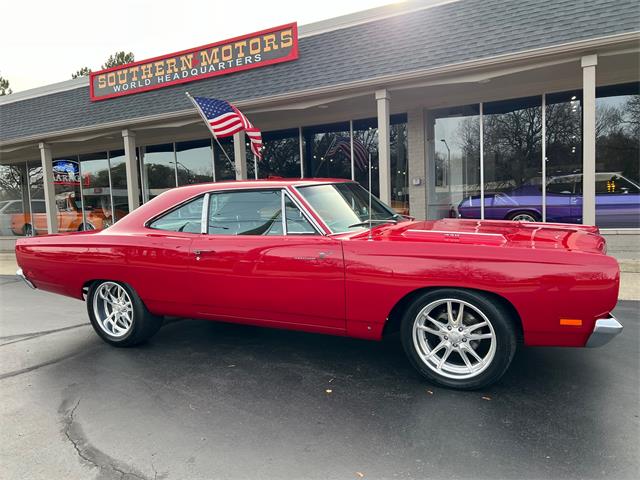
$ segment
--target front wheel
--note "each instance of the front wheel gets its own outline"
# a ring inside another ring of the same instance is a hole
[[[119,347],[128,347],[137,345],[146,341],[156,333],[162,324],[162,319],[149,312],[136,292],[128,284],[111,281],[99,281],[92,284],[87,295],[87,308],[92,325],[97,334],[108,344]]]
[[[516,338],[514,326],[509,313],[503,306],[480,293],[455,289],[441,289],[424,294],[417,298],[405,313],[402,321],[401,334],[403,346],[410,361],[419,372],[430,381],[443,386],[467,390],[482,388],[495,382],[504,374],[510,364],[516,349]]]

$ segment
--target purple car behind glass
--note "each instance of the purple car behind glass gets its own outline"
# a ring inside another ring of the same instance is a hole
[[[640,227],[640,186],[617,172],[598,172],[596,176],[596,225],[605,228],[621,228]],[[499,220],[542,221],[542,195],[540,185],[528,184],[508,191],[495,193],[485,193],[485,218]],[[546,222],[575,223],[582,223],[582,173],[552,177],[547,184],[546,195]],[[473,196],[465,199],[458,205],[458,213],[461,218],[480,218],[480,196]]]

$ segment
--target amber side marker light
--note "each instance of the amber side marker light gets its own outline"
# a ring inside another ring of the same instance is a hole
[[[561,318],[560,321],[560,325],[565,326],[582,326],[582,320],[578,319],[567,319]]]

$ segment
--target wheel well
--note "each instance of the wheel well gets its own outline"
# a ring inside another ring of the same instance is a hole
[[[538,220],[541,220],[542,217],[540,213],[534,209],[521,208],[519,209],[515,209],[509,212],[505,218],[510,219],[515,216],[522,213],[531,215]]]
[[[516,328],[516,334],[518,342],[522,343],[524,337],[522,323],[520,316],[515,307],[505,298],[492,292],[478,289],[463,288],[451,286],[440,286],[438,287],[428,287],[417,289],[409,293],[399,300],[392,309],[385,324],[383,331],[383,337],[386,337],[394,333],[399,331],[403,315],[406,310],[412,303],[416,297],[425,293],[445,289],[453,289],[464,290],[481,294],[496,302],[500,303],[507,311]]]
[[[101,281],[104,279],[93,279],[85,282],[84,283],[81,290],[83,298],[86,300],[89,290],[90,289],[92,284],[99,281]]]

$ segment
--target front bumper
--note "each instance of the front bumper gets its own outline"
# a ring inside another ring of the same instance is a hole
[[[602,346],[607,343],[617,335],[623,331],[623,325],[618,322],[612,314],[608,318],[596,320],[593,332],[591,334],[585,346],[590,348]]]
[[[29,280],[28,280],[24,274],[22,269],[20,267],[16,272],[16,276],[23,280],[31,289],[36,289],[35,285]]]

